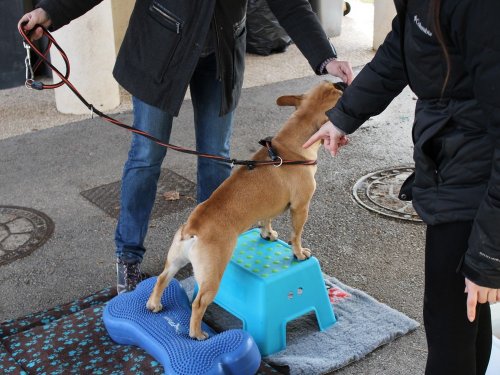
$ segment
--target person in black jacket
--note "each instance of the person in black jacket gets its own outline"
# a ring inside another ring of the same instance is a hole
[[[199,152],[217,155],[228,158],[234,110],[240,97],[243,79],[246,33],[246,0],[142,0],[136,2],[113,72],[116,79],[133,97],[134,126],[168,143],[173,119],[178,114],[189,84],[193,104],[196,135],[196,147]],[[122,180],[120,214],[115,235],[117,262],[117,289],[119,293],[132,290],[141,279],[140,264],[145,253],[144,242],[155,197],[160,168],[166,152],[165,148],[134,133]],[[336,60],[336,52],[321,27],[307,0],[269,0],[270,7],[317,74],[329,73],[350,84],[353,74],[349,62]],[[21,18],[20,23],[25,30],[33,30],[30,37],[35,40],[41,36],[41,29],[34,26],[41,25],[56,30],[88,11],[103,0],[40,0],[36,9]],[[204,202],[230,173],[230,165],[212,159],[198,158],[197,199]]]
[[[397,13],[390,32],[370,63],[366,65],[346,90],[336,107],[326,113],[330,120],[303,145],[307,147],[321,139],[326,149],[334,156],[347,141],[346,135],[352,133],[371,116],[378,114],[408,85],[418,97],[413,128],[415,172],[411,192],[415,209],[427,224],[425,266],[424,319],[428,345],[427,374],[484,374],[488,364],[492,339],[489,303],[500,302],[500,28],[491,26],[496,24],[500,6],[498,0],[407,0],[397,0]]]

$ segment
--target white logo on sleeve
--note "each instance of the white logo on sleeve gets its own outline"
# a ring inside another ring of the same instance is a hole
[[[414,17],[414,21],[418,28],[424,33],[429,36],[431,36],[433,35],[431,31],[424,26],[422,24],[418,16],[416,14]]]

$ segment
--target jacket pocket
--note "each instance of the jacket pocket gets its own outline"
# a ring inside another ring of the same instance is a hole
[[[147,34],[153,39],[150,43],[150,49],[148,56],[144,56],[144,66],[151,69],[150,71],[157,81],[163,81],[166,74],[182,38],[183,20],[166,7],[161,0],[154,0],[149,4],[148,13],[154,21],[152,23],[150,33]]]
[[[162,25],[169,29],[177,34],[181,34],[183,23],[181,19],[172,12],[168,10],[165,6],[158,1],[154,0],[151,4],[149,8],[149,14],[157,21]]]

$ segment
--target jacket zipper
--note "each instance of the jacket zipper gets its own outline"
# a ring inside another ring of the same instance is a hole
[[[180,27],[181,25],[179,21],[178,21],[173,17],[153,3],[152,6],[152,8],[165,18],[165,19],[174,24],[175,24],[176,28],[176,33],[179,34],[180,34]]]

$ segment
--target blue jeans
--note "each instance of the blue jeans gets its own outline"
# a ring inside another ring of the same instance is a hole
[[[161,165],[166,154],[167,149],[140,135],[134,133],[132,139],[127,161],[124,166],[121,191],[120,213],[115,234],[116,255],[126,263],[133,263],[142,261],[145,250],[143,245],[156,194]],[[222,90],[221,82],[216,79],[216,69],[215,54],[200,59],[190,82],[190,90],[193,104],[196,141],[196,150],[229,158],[230,141],[233,119],[233,112],[220,117],[221,97]],[[165,142],[169,142],[172,126],[173,117],[164,111],[145,103],[133,97],[134,127],[149,133]],[[231,169],[230,164],[199,157],[197,165],[197,202],[205,201],[217,187],[230,175]]]

